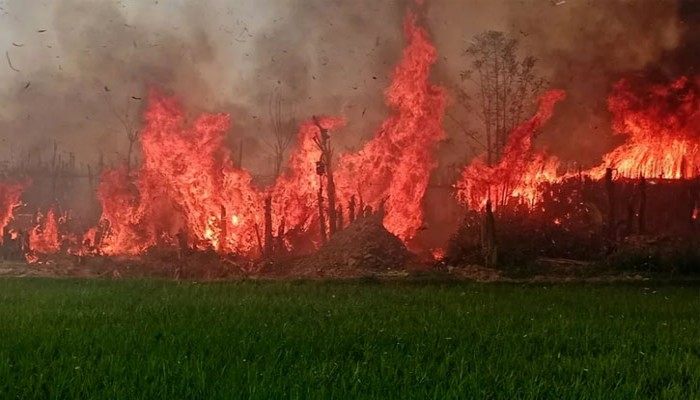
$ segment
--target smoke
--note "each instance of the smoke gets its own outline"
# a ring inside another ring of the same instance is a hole
[[[100,151],[109,159],[122,159],[128,145],[123,122],[138,124],[147,86],[154,85],[178,95],[190,111],[232,112],[233,135],[245,143],[246,160],[262,165],[260,154],[266,152],[264,141],[270,130],[268,108],[272,95],[283,99],[285,111],[294,111],[299,120],[315,114],[338,114],[356,122],[349,127],[350,132],[339,144],[342,150],[356,146],[363,134],[370,134],[384,116],[382,92],[389,82],[391,67],[399,57],[402,46],[401,24],[406,2],[398,1],[252,0],[232,2],[224,0],[149,1],[125,0],[114,2],[71,0],[49,2],[31,1],[0,1],[0,25],[6,34],[3,46],[15,69],[0,67],[0,131],[7,145],[7,157],[30,150],[38,155],[51,150],[55,141],[66,151],[77,152],[82,160],[95,161]]]
[[[0,68],[0,134],[6,157],[16,157],[27,150],[50,152],[55,140],[63,150],[76,152],[81,160],[93,162],[101,151],[110,160],[123,158],[128,144],[121,120],[139,121],[147,85],[156,85],[179,96],[189,110],[232,113],[232,143],[244,143],[244,166],[266,173],[266,142],[270,136],[269,105],[272,95],[283,97],[285,111],[290,110],[300,120],[315,114],[339,115],[349,120],[347,128],[334,137],[339,151],[352,150],[375,133],[386,113],[383,94],[403,46],[401,26],[405,12],[415,1],[327,0],[147,0],[93,1],[87,0],[0,0],[0,47],[8,54],[16,72],[7,65]],[[663,73],[676,73],[694,61],[685,43],[699,34],[690,20],[683,24],[679,21],[693,10],[692,2],[578,0],[556,1],[428,0],[426,20],[440,54],[434,77],[450,88],[458,83],[460,71],[468,68],[469,61],[462,54],[472,36],[486,29],[503,30],[518,36],[523,52],[538,57],[542,73],[554,87],[566,90],[569,98],[557,108],[541,139],[556,155],[580,161],[595,162],[611,145],[610,121],[605,99],[617,79],[668,60]],[[447,127],[455,143],[447,144],[453,159],[461,159],[468,151],[458,127]]]
[[[610,115],[607,109],[607,99],[614,83],[621,78],[645,69],[662,61],[666,52],[677,47],[681,35],[677,3],[651,0],[627,1],[583,0],[570,0],[558,6],[547,5],[537,8],[527,7],[518,3],[511,9],[510,18],[517,34],[521,36],[526,51],[530,51],[541,60],[541,65],[552,87],[564,88],[569,94],[568,100],[559,107],[541,140],[548,145],[553,153],[565,159],[588,163],[599,161],[602,154],[610,150],[613,145],[611,131]]]
[[[439,76],[451,85],[458,84],[459,71],[469,69],[470,60],[462,54],[474,35],[485,30],[498,30],[507,32],[519,41],[522,54],[536,56],[541,75],[550,82],[548,87],[567,90],[567,100],[558,105],[553,118],[544,129],[540,142],[548,146],[553,153],[565,159],[589,163],[598,163],[602,154],[613,146],[609,112],[606,101],[614,83],[621,78],[660,63],[670,51],[678,47],[682,31],[678,4],[673,1],[637,0],[593,0],[465,1],[461,12],[454,8],[449,0],[435,0],[431,7],[431,26],[436,36],[443,61]],[[478,124],[474,115],[464,115],[462,119]],[[453,137],[464,137],[457,128],[452,127]]]

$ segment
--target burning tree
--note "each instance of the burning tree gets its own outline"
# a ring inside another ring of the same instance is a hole
[[[486,141],[485,146],[487,165],[491,166],[502,158],[509,132],[520,123],[529,110],[533,99],[544,86],[545,81],[536,74],[536,60],[533,56],[518,57],[519,42],[505,33],[497,31],[486,31],[476,36],[464,53],[472,59],[471,69],[461,72],[462,83],[470,82],[476,86],[477,96],[473,98],[467,94],[467,89],[463,87],[458,88],[458,98],[461,105],[468,111],[476,111],[483,125],[483,132]],[[472,130],[464,130],[471,138],[476,139],[476,133]]]
[[[296,121],[293,116],[293,111],[292,107],[288,107],[286,118],[283,112],[284,99],[280,97],[278,93],[274,93],[270,98],[268,110],[271,125],[272,125],[273,142],[267,144],[271,147],[273,155],[273,174],[275,179],[279,178],[281,174],[286,156],[294,137]],[[267,258],[275,252],[274,245],[275,239],[273,235],[272,212],[272,196],[270,192],[266,194],[264,208],[264,242],[263,253]],[[284,224],[282,223],[278,233],[278,240],[284,233]]]

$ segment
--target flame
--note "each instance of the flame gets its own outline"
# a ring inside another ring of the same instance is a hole
[[[28,181],[23,182],[4,182],[0,183],[0,229],[4,230],[12,219],[14,210],[20,203],[20,198],[25,189],[30,185]],[[2,243],[3,235],[0,235],[0,243]]]
[[[39,213],[37,224],[30,232],[30,247],[32,251],[42,254],[49,254],[57,252],[60,249],[58,225],[53,208],[47,212],[45,218]]]
[[[626,142],[606,155],[601,166],[590,171],[591,175],[599,178],[603,176],[606,168],[615,169],[620,176],[635,178],[640,177],[678,179],[698,176],[700,165],[700,99],[700,86],[697,79],[693,80],[682,77],[668,85],[650,84],[645,81],[629,79],[623,79],[616,84],[608,100],[609,109],[613,115],[613,128],[616,134],[627,138]]]
[[[103,249],[107,254],[139,254],[147,248],[161,243],[174,245],[174,238],[179,229],[186,229],[194,246],[201,247],[211,246],[225,252],[254,253],[257,248],[255,237],[255,225],[259,223],[258,212],[261,196],[252,186],[250,174],[235,167],[224,149],[225,135],[230,123],[228,115],[220,114],[203,114],[191,124],[186,123],[184,112],[175,99],[152,89],[149,94],[149,105],[144,117],[145,121],[141,139],[143,162],[138,170],[130,172],[124,167],[103,173],[98,195],[103,207],[102,219],[109,222],[109,234],[104,238]]]
[[[581,173],[596,179],[602,179],[607,168],[615,170],[616,176],[631,178],[643,177],[673,179],[693,178],[700,175],[700,80],[682,77],[666,85],[654,84],[638,79],[624,79],[615,84],[608,100],[608,105],[613,117],[613,129],[616,134],[626,138],[625,142],[604,156],[602,164]],[[563,92],[549,92],[540,101],[540,109],[534,117],[515,129],[511,134],[502,159],[498,165],[490,168],[485,165],[483,157],[476,160],[464,170],[458,188],[458,199],[468,207],[479,208],[490,198],[497,200],[493,204],[504,204],[514,198],[531,206],[541,199],[541,183],[558,182],[569,175],[557,175],[558,161],[541,152],[533,154],[531,147],[531,139],[534,132],[551,116],[553,103],[563,98]]]
[[[288,167],[284,173],[266,193],[272,197],[273,203],[273,215],[277,217],[272,229],[277,230],[283,217],[286,227],[304,232],[309,231],[318,218],[317,195],[320,184],[319,178],[315,171],[315,163],[320,159],[321,153],[313,138],[320,134],[319,128],[313,120],[309,120],[302,123],[297,134],[297,144],[292,150]],[[323,129],[333,130],[345,126],[345,121],[339,118],[323,116],[315,119]]]
[[[230,125],[230,116],[222,114],[204,114],[188,124],[176,99],[151,89],[140,142],[143,162],[137,169],[131,171],[124,167],[103,173],[98,195],[103,207],[102,219],[107,227],[101,247],[106,254],[137,254],[160,243],[173,245],[176,232],[186,229],[192,245],[202,248],[211,246],[219,251],[255,255],[261,247],[260,230],[264,223],[264,199],[269,196],[272,200],[273,228],[276,233],[283,228],[301,233],[311,231],[318,218],[318,193],[322,182],[314,168],[321,155],[314,139],[320,133],[319,126],[330,131],[344,127],[343,119],[322,117],[302,123],[287,169],[270,188],[260,189],[254,187],[249,173],[234,166],[225,147],[225,135]],[[422,223],[422,200],[431,170],[436,164],[432,157],[432,149],[445,135],[441,127],[446,98],[444,90],[428,82],[430,68],[436,59],[436,52],[425,29],[417,25],[417,16],[409,11],[404,26],[407,43],[402,60],[395,69],[393,83],[386,91],[387,103],[394,113],[384,122],[379,133],[358,153],[341,157],[333,171],[337,178],[337,196],[340,204],[347,204],[352,196],[359,195],[366,204],[376,207],[386,199],[385,227],[406,241],[412,238]],[[94,240],[97,230],[93,229],[86,236]]]
[[[509,137],[503,152],[503,156],[499,163],[492,167],[486,165],[485,155],[476,159],[462,171],[461,178],[457,185],[457,197],[463,204],[474,209],[483,207],[490,198],[494,206],[503,205],[514,199],[519,202],[532,205],[539,200],[541,195],[539,185],[544,182],[553,182],[558,180],[557,170],[559,166],[558,160],[554,157],[548,156],[543,152],[535,153],[532,148],[532,140],[535,133],[551,118],[555,104],[565,98],[565,92],[558,90],[553,90],[546,93],[539,98],[539,108],[533,117],[513,129]]]
[[[394,70],[393,82],[386,92],[386,101],[393,114],[384,122],[376,136],[357,153],[345,155],[341,160],[341,171],[338,175],[338,189],[347,203],[351,195],[358,194],[365,203],[376,209],[386,198],[384,224],[386,228],[404,241],[408,241],[413,238],[423,222],[422,201],[432,169],[437,165],[432,153],[439,141],[445,137],[442,122],[446,101],[446,94],[444,89],[429,82],[430,69],[438,54],[425,29],[417,25],[417,16],[410,11],[405,19],[404,32],[407,41],[402,60]]]

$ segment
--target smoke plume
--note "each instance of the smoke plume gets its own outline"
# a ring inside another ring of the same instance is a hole
[[[231,112],[233,143],[244,142],[244,165],[264,173],[270,126],[268,111],[271,95],[279,96],[300,121],[314,114],[340,115],[350,122],[337,143],[339,151],[354,148],[376,131],[386,114],[383,93],[402,48],[401,19],[413,1],[329,0],[182,0],[116,1],[62,0],[47,2],[37,0],[0,0],[1,46],[9,61],[0,70],[0,133],[6,157],[17,157],[28,150],[49,152],[55,140],[63,150],[76,152],[83,161],[93,162],[101,151],[107,159],[120,160],[128,148],[122,120],[138,123],[148,85],[156,85],[179,96],[190,111]],[[700,6],[691,1],[524,0],[426,0],[426,20],[440,54],[434,78],[448,87],[458,84],[460,71],[468,68],[469,61],[462,54],[472,36],[486,29],[509,31],[521,41],[522,52],[538,57],[542,73],[552,87],[567,90],[567,100],[558,106],[541,139],[557,156],[593,163],[612,145],[606,98],[614,82],[627,75],[654,68],[662,74],[688,73],[696,58],[698,31],[694,26]],[[460,160],[469,152],[457,127],[446,127],[453,140],[445,157]]]

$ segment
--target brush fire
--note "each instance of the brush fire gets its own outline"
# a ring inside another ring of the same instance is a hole
[[[460,100],[448,84],[440,84],[435,67],[440,55],[426,26],[426,5],[412,4],[403,21],[404,46],[384,94],[386,117],[357,149],[342,149],[339,137],[355,126],[345,115],[317,115],[310,109],[298,127],[280,172],[264,183],[245,167],[228,140],[239,129],[236,113],[192,113],[184,100],[188,93],[174,93],[158,84],[148,86],[137,134],[131,135],[135,157],[117,165],[88,167],[88,174],[76,173],[75,161],[62,159],[55,150],[50,163],[29,159],[7,173],[0,187],[0,223],[3,228],[2,253],[6,260],[23,260],[31,264],[86,264],[107,260],[172,265],[179,275],[196,262],[221,275],[220,269],[272,274],[351,275],[365,272],[470,265],[496,267],[534,260],[556,260],[570,264],[605,260],[632,246],[647,247],[660,242],[687,243],[694,241],[700,205],[700,80],[692,75],[657,80],[646,76],[621,76],[607,91],[607,108],[616,145],[595,164],[572,167],[541,146],[538,136],[568,98],[567,90],[543,87],[530,97],[518,92],[508,76],[496,76],[488,88],[502,88],[505,95],[522,95],[525,105],[516,118],[494,105],[481,117],[505,121],[496,127],[484,153],[464,162],[435,199],[427,200],[436,171],[441,168],[440,152],[451,137],[445,128],[448,109]],[[74,179],[88,179],[91,197],[99,203],[98,212],[80,218],[67,199]],[[431,232],[448,229],[430,220],[429,208],[446,208],[449,203],[460,205],[451,216],[452,238],[436,246],[430,239]],[[26,194],[41,187],[51,187],[37,204]],[[31,169],[33,165],[44,165],[44,176]],[[488,74],[478,68],[482,82]]]

